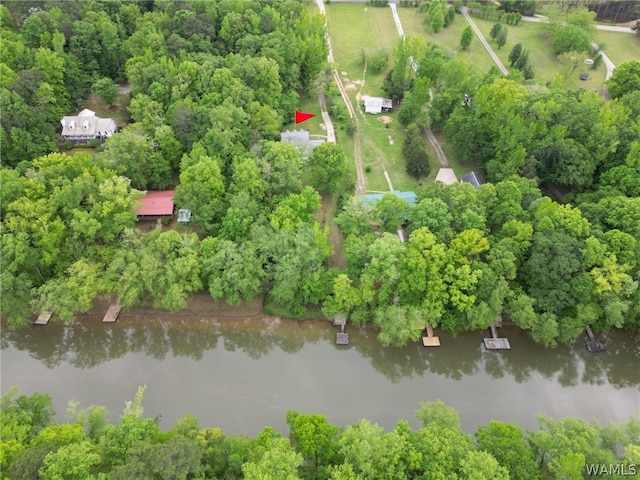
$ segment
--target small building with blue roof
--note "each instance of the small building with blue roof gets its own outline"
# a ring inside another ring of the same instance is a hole
[[[384,195],[388,194],[392,194],[406,201],[410,205],[416,205],[416,196],[415,192],[411,191],[398,191],[394,190],[389,192],[381,193],[375,193],[362,195],[360,196],[364,205],[368,205],[372,206],[383,198]]]

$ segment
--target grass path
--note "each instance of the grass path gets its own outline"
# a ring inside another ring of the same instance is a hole
[[[332,71],[334,79],[349,113],[349,115],[356,127],[356,131],[354,135],[354,158],[356,174],[355,193],[357,195],[366,193],[366,179],[362,165],[361,143],[359,123],[352,104],[343,84],[341,78],[336,69],[334,59],[330,34],[327,39],[329,49],[328,60],[332,67]],[[323,0],[314,0],[322,14],[326,17],[326,10]],[[323,101],[323,117],[330,118],[326,112],[326,106]]]

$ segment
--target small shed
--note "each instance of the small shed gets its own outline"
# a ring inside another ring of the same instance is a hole
[[[312,149],[325,142],[321,139],[311,139],[309,130],[293,130],[291,131],[287,130],[280,133],[281,137],[281,141],[292,144],[298,148],[301,152],[303,159],[307,159],[309,154]]]
[[[175,190],[169,190],[165,191],[148,191],[141,199],[142,206],[137,211],[138,219],[154,219],[173,216],[175,207],[174,204],[173,199],[175,195]]]
[[[435,178],[435,182],[440,182],[446,185],[453,184],[459,182],[453,169],[449,168],[440,168]]]
[[[390,112],[392,108],[392,100],[381,97],[365,97],[363,104],[366,113],[377,114],[384,112]]]
[[[484,182],[482,178],[477,172],[473,171],[466,174],[461,177],[460,182],[469,183],[473,185],[475,189],[480,188],[478,187],[484,183]]]
[[[383,198],[384,195],[388,194],[392,194],[404,200],[411,205],[415,205],[417,200],[415,192],[411,191],[407,191],[405,192],[396,190],[385,193],[377,193],[362,195],[361,196],[363,204],[372,206]]]

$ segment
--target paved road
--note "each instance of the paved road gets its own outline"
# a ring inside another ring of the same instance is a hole
[[[463,15],[472,28],[483,45],[493,60],[500,70],[504,75],[508,75],[509,72],[486,40],[482,33],[473,21],[469,15],[467,7],[462,7],[461,11]]]
[[[435,151],[439,162],[442,167],[448,167],[448,161],[444,152],[429,126],[426,126],[424,131],[428,139]],[[399,34],[401,38],[404,38],[404,34],[400,19],[397,13],[396,4],[390,3],[389,6],[391,8],[396,26]],[[410,63],[414,71],[417,71],[417,66],[412,57],[409,57]],[[430,95],[432,98],[432,93],[430,90]]]
[[[334,79],[349,113],[351,120],[355,123],[356,129],[354,136],[354,160],[356,171],[356,177],[355,194],[360,195],[366,193],[366,179],[362,163],[361,144],[358,119],[352,104],[348,96],[341,79],[334,65],[334,59],[332,51],[331,41],[328,33],[326,38],[329,48],[327,60],[332,69]],[[331,121],[326,110],[326,103],[323,96],[320,102],[323,117],[327,126],[327,136],[329,136],[329,124]],[[326,18],[326,10],[323,0],[314,0],[320,11]],[[335,131],[331,122],[331,131]],[[334,137],[335,144],[335,132]]]
[[[600,50],[601,55],[606,68],[606,72],[605,81],[609,80],[611,77],[615,68],[615,65],[605,53],[604,51]],[[598,47],[597,43],[591,41],[591,45],[596,49],[598,49]]]

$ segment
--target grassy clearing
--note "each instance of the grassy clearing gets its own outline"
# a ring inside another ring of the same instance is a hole
[[[361,101],[362,95],[383,96],[382,85],[385,77],[391,65],[381,73],[375,74],[368,69],[363,81],[363,73],[362,52],[371,53],[383,49],[389,54],[390,64],[393,50],[400,41],[390,8],[365,7],[361,4],[331,4],[326,7],[336,67],[344,84],[352,103],[356,107],[360,129],[363,166],[365,170],[367,191],[388,191],[389,188],[383,173],[383,165],[387,170],[395,189],[406,190],[415,190],[417,182],[406,174],[402,146],[405,136],[404,128],[396,121],[397,110],[388,114],[393,119],[388,128],[379,120],[379,116],[362,114]],[[353,157],[353,140],[347,138],[343,131],[339,141],[349,156]]]
[[[561,74],[563,67],[552,50],[551,40],[546,37],[539,24],[525,23],[519,26],[507,25],[508,31],[507,44],[498,50],[495,42],[491,41],[489,36],[491,29],[495,22],[474,17],[474,21],[499,57],[509,70],[508,56],[511,50],[517,43],[521,43],[525,49],[529,50],[530,59],[535,72],[535,82],[543,83],[551,82],[555,76]],[[566,84],[566,88],[571,89],[582,88],[586,90],[598,91],[602,88],[606,72],[604,65],[593,71],[587,64],[578,69],[569,79]],[[589,74],[589,79],[585,81],[580,80],[579,75],[583,73]]]
[[[640,60],[640,36],[617,32],[602,31],[597,30],[595,41],[602,46],[607,55],[616,65],[633,60]]]
[[[402,24],[405,35],[420,36],[424,37],[427,41],[438,45],[449,51],[453,57],[474,65],[484,72],[487,72],[493,63],[490,57],[477,38],[474,38],[468,51],[459,48],[460,38],[463,30],[468,24],[462,15],[457,14],[452,24],[448,27],[435,34],[429,33],[426,27],[422,22],[423,15],[418,12],[418,9],[412,8],[398,8],[398,14]]]
[[[311,95],[300,97],[297,107],[298,110],[314,114],[314,117],[300,124],[295,124],[292,120],[292,122],[284,125],[282,129],[287,130],[302,129],[309,130],[311,135],[326,135],[326,130],[321,126],[323,123],[320,106],[319,105],[317,96]]]
[[[129,115],[127,110],[126,110],[129,104],[129,95],[128,94],[117,94],[116,102],[113,106],[109,106],[103,102],[94,94],[90,94],[84,106],[76,112],[74,114],[78,113],[85,108],[94,111],[98,117],[107,118],[114,118],[118,126],[121,128],[127,124],[129,120]]]

